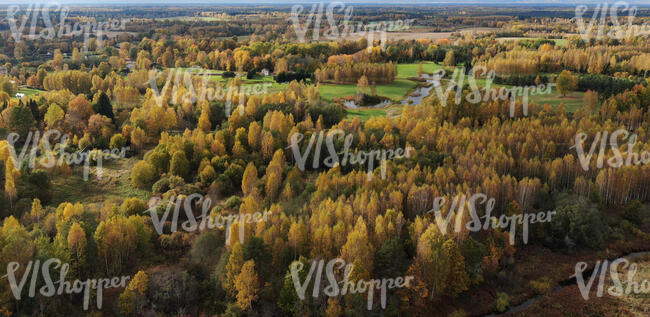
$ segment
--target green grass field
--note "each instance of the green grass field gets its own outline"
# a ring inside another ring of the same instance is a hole
[[[377,116],[384,116],[386,115],[386,111],[379,109],[365,109],[353,110],[347,109],[346,112],[346,116],[351,119],[357,117],[362,121],[364,121],[372,117]]]
[[[574,112],[578,109],[583,106],[583,102],[584,92],[579,92],[575,91],[568,93],[566,97],[561,97],[554,86],[551,94],[530,96],[530,100],[541,105],[548,104],[555,109],[561,104],[563,103],[567,112]]]
[[[376,93],[381,96],[387,97],[395,101],[401,100],[407,92],[415,87],[416,83],[412,81],[404,79],[396,79],[393,84],[385,85],[376,85]],[[357,86],[353,84],[337,85],[339,84],[321,84],[319,91],[322,99],[331,102],[334,98],[355,95],[357,92]]]
[[[548,104],[554,108],[552,109],[557,109],[558,106],[563,103],[567,112],[574,112],[581,107],[582,107],[583,103],[584,92],[573,91],[567,94],[567,96],[563,97],[558,93],[556,87],[553,87],[550,94],[532,95],[529,94],[529,101],[534,102],[540,105]],[[488,82],[485,78],[478,78],[480,79],[475,79],[476,85],[480,87],[485,87]],[[490,87],[495,88],[503,87],[508,88],[512,88],[515,86],[495,84],[493,82]],[[465,83],[468,84],[468,78],[465,78]],[[442,88],[446,90],[446,87]]]
[[[418,76],[418,67],[419,63],[409,63],[405,64],[397,64],[398,72],[398,78],[403,78],[414,77]],[[424,73],[432,73],[442,68],[442,66],[434,63],[435,62],[431,62],[425,61],[427,62],[422,62],[422,68]]]
[[[197,76],[202,76],[204,74],[223,73],[225,71],[213,70],[207,70],[198,68],[184,67],[179,67],[177,68],[168,68],[168,70],[175,71],[183,71],[188,72]],[[243,84],[249,84],[269,82],[275,83],[273,76],[259,76],[253,79],[247,79],[245,74],[240,78]],[[222,75],[207,75],[211,81],[216,81],[224,83],[228,81],[228,80],[232,78],[223,78]]]
[[[24,87],[22,87],[16,92],[19,93],[23,93],[26,97],[33,96],[37,95],[42,92],[42,90]],[[15,94],[11,97],[15,98]]]

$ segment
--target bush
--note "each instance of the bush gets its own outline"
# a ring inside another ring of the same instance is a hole
[[[169,179],[170,189],[184,186],[185,184],[185,180],[180,177],[173,175],[169,177]]]
[[[629,221],[634,224],[640,225],[642,220],[641,213],[641,203],[637,200],[636,200],[625,209],[623,216],[624,219]]]
[[[152,189],[153,193],[159,193],[161,194],[167,192],[170,188],[170,183],[169,178],[165,177],[163,177],[153,184]]]
[[[116,149],[123,148],[126,144],[126,138],[120,134],[116,134],[111,137],[109,147],[112,149]]]
[[[237,75],[233,72],[231,71],[227,71],[222,73],[222,78],[232,78],[236,76]]]
[[[173,154],[170,165],[170,173],[185,179],[189,176],[190,167],[189,166],[189,162],[184,152],[182,151],[178,151]]]
[[[509,299],[508,294],[502,292],[498,292],[500,293],[497,293],[497,298],[495,303],[495,307],[498,312],[503,312],[508,308],[509,304]]]
[[[249,70],[247,73],[246,78],[248,79],[252,79],[256,77],[257,75],[257,73],[253,70]]]
[[[136,186],[140,187],[144,187],[150,185],[154,181],[156,176],[154,167],[146,161],[138,161],[133,168],[131,173],[131,177],[132,183]]]
[[[201,172],[199,176],[201,180],[202,184],[207,185],[209,184],[216,179],[217,175],[213,167],[209,165],[206,165],[204,169]]]
[[[542,295],[551,293],[552,287],[551,281],[548,277],[544,277],[538,280],[534,280],[529,282],[529,285],[537,295]]]
[[[233,209],[237,208],[241,203],[241,198],[237,196],[231,196],[226,202],[226,207]]]
[[[170,158],[169,153],[165,150],[156,148],[145,156],[146,161],[152,165],[155,169],[157,173],[161,174],[169,170]]]
[[[146,210],[148,208],[147,207],[143,201],[135,197],[133,197],[125,200],[120,207],[120,212],[124,215],[128,215],[139,214]]]

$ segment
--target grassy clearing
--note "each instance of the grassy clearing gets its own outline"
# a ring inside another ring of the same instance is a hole
[[[21,93],[25,95],[27,97],[38,95],[39,93],[43,92],[42,90],[24,87],[21,87],[17,92],[17,93]],[[14,94],[13,98],[16,98]]]
[[[396,79],[393,84],[383,85],[376,85],[376,93],[381,96],[387,97],[395,101],[401,100],[407,92],[415,87],[416,83],[412,81],[404,79]],[[322,98],[326,101],[331,102],[334,98],[355,95],[357,92],[357,88],[355,84],[346,84],[342,85],[336,84],[321,84],[319,92]]]
[[[212,83],[212,85],[216,83],[225,88],[225,84],[232,78],[223,78],[221,74],[224,71],[214,70],[207,70],[196,68],[179,67],[177,68],[168,68],[168,70],[173,71],[185,71],[189,73],[194,74],[197,76],[205,76],[200,73],[210,74],[212,75],[206,75]],[[276,92],[281,91],[286,88],[286,83],[279,83],[275,82],[273,76],[259,76],[253,79],[246,79],[245,74],[240,78],[242,85],[251,85],[260,84],[271,83],[272,85],[268,87],[269,92]],[[210,86],[213,87],[217,87],[215,86]]]
[[[419,63],[409,63],[405,64],[397,64],[398,72],[398,78],[403,78],[414,77],[418,76],[418,67]],[[435,63],[427,61],[422,62],[423,73],[432,73],[442,68],[442,66]]]
[[[346,116],[350,119],[352,119],[356,117],[360,119],[361,121],[365,121],[370,118],[376,116],[385,116],[387,112],[381,109],[354,109],[356,110],[347,109],[346,112]]]
[[[565,108],[567,112],[574,112],[578,109],[583,106],[583,98],[585,93],[576,91],[568,93],[566,97],[562,97],[553,86],[551,94],[530,96],[530,100],[541,105],[548,104],[555,109],[561,104],[564,104]]]
[[[101,179],[97,179],[97,167],[91,167],[89,176],[87,182],[83,178],[83,167],[75,167],[71,176],[57,176],[52,179],[52,205],[56,206],[63,202],[80,202],[86,204],[100,204],[111,199],[123,199],[131,197],[137,197],[144,200],[148,199],[151,195],[150,191],[134,187],[130,180],[130,171],[135,163],[140,160],[135,157],[125,159],[121,159],[117,161],[105,161],[103,167],[103,171]]]
[[[583,103],[584,92],[573,91],[569,93],[564,97],[560,95],[554,86],[550,94],[534,95],[529,95],[529,100],[541,105],[548,104],[555,109],[561,104],[564,104],[566,111],[571,113],[582,107]],[[516,86],[496,84],[484,78],[479,78],[467,77],[463,80],[465,84],[469,84],[468,80],[473,79],[478,87],[486,87],[489,82],[491,88],[501,88],[499,87],[512,88]],[[448,71],[453,72],[450,68]],[[446,87],[442,88],[446,90]]]

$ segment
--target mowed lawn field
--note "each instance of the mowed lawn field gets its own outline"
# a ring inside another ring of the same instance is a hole
[[[376,85],[376,93],[381,96],[387,97],[396,102],[402,99],[405,94],[416,86],[415,82],[405,79],[396,79],[393,84],[383,85]],[[357,92],[357,84],[346,84],[342,85],[338,84],[320,84],[319,92],[322,98],[330,103],[335,98],[355,95]]]
[[[398,72],[398,78],[403,78],[414,77],[418,76],[419,63],[409,63],[405,64],[397,64]],[[425,61],[427,62],[422,62],[422,69],[424,73],[432,73],[442,68],[442,66],[433,62]]]
[[[25,87],[21,87],[17,92],[17,93],[21,93],[25,95],[26,97],[38,95],[39,93],[43,92],[42,90],[31,88]],[[14,93],[13,99],[14,98],[16,98]]]

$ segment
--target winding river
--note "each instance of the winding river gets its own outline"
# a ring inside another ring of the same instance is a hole
[[[423,99],[429,95],[432,89],[440,85],[440,79],[428,74],[421,74],[420,78],[426,79],[427,84],[423,86],[419,86],[416,90],[400,101],[401,105],[418,105],[422,103]],[[361,109],[353,100],[343,101],[344,106],[349,109]],[[368,107],[366,108],[382,108],[392,104],[391,100],[385,100],[380,103],[376,105]]]
[[[418,105],[422,103],[423,99],[429,95],[432,89],[440,85],[440,79],[436,77],[432,76],[428,74],[421,74],[420,77],[426,79],[427,85],[418,87],[415,91],[401,101],[401,105]]]

